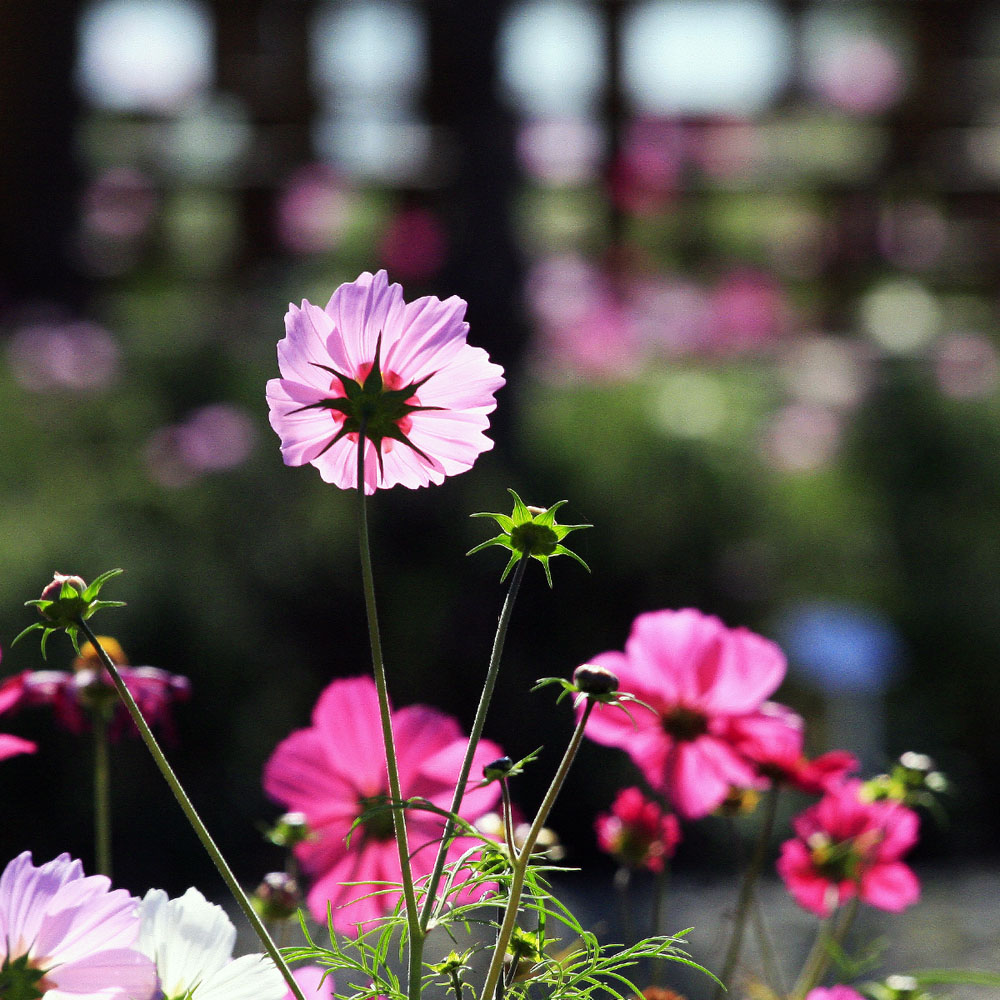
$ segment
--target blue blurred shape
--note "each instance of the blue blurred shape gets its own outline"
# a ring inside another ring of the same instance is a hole
[[[881,694],[894,678],[900,658],[901,645],[898,633],[889,621],[869,608],[845,603],[816,602],[797,605],[784,618],[778,630],[794,669],[827,692],[841,694]]]

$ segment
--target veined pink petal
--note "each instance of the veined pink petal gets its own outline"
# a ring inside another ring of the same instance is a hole
[[[756,780],[751,768],[727,745],[709,736],[704,736],[694,741],[677,743],[668,756],[665,783],[671,801],[681,815],[687,818],[699,818],[711,812],[724,801],[731,787],[752,787]]]
[[[82,862],[72,859],[65,853],[39,867],[33,865],[31,852],[24,852],[8,864],[0,877],[0,917],[3,934],[11,955],[25,954],[32,946],[50,903],[64,884],[83,877]]]
[[[157,984],[156,968],[148,957],[133,949],[111,949],[82,954],[73,960],[58,965],[46,976],[54,985],[54,989],[47,992],[44,998],[60,997],[79,999],[79,994],[106,996],[115,1000],[128,1000],[153,997]]]
[[[365,272],[353,282],[343,284],[335,290],[325,310],[332,320],[335,331],[341,339],[351,370],[345,373],[354,377],[363,365],[371,363],[379,336],[383,339],[383,351],[392,346],[401,336],[404,303],[402,289],[398,284],[389,284],[385,270],[373,274]]]

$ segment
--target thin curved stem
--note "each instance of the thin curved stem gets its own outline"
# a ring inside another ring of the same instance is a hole
[[[728,985],[738,963],[742,948],[744,932],[753,902],[755,887],[764,863],[773,831],[777,808],[779,789],[777,783],[772,783],[765,797],[763,821],[750,862],[745,871],[739,894],[732,933],[719,983],[714,994],[714,1000],[720,1000]]]
[[[94,751],[94,824],[96,873],[112,877],[110,775],[110,765],[108,739],[108,719],[104,702],[93,713]]]
[[[374,680],[377,692],[390,796],[392,802],[402,803],[396,748],[394,740],[375,596],[367,517],[364,470],[364,456],[366,440],[366,427],[363,419],[358,437],[357,488],[359,499],[358,521],[360,558]],[[408,930],[409,966],[409,980],[408,989],[410,1000],[419,1000],[422,981],[422,958],[424,934],[420,923],[409,854],[405,809],[392,809],[395,839],[400,864]]]
[[[660,934],[664,915],[666,897],[670,880],[670,865],[669,860],[665,860],[661,869],[655,874],[652,888],[653,896],[651,914],[651,933],[654,937]],[[658,986],[663,965],[660,960],[652,958],[650,969],[650,986]]]
[[[486,677],[471,730],[467,750],[462,764],[449,811],[455,816],[459,813],[477,747],[482,735],[488,710],[494,690],[506,637],[516,598],[529,560],[522,558],[515,567],[499,619]],[[449,818],[439,847],[432,872],[427,884],[427,892],[421,915],[421,928],[426,930],[433,911],[435,898],[446,860],[448,844],[454,829],[454,822]]]
[[[514,930],[527,870],[535,843],[562,788],[583,738],[585,726],[595,702],[588,698],[586,705],[544,799],[533,821],[519,853],[513,863],[513,872],[507,904],[498,934],[496,946],[479,1000],[486,1000],[494,996],[503,967],[504,957]]]
[[[203,846],[270,957],[280,971],[296,1000],[306,1000],[284,959],[211,836],[175,774],[115,665],[85,621],[79,617],[76,623],[90,641],[108,672],[116,689],[137,727],[157,766]]]
[[[816,940],[790,996],[790,1000],[803,1000],[812,989],[819,984],[831,961],[833,947],[842,944],[856,916],[858,909],[858,900],[855,895],[843,909],[838,917],[833,915],[821,924]]]

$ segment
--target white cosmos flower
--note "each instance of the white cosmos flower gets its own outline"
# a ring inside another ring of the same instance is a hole
[[[142,926],[137,947],[155,961],[164,1000],[283,1000],[287,991],[284,979],[271,960],[262,954],[247,955],[233,960],[231,956],[237,930],[220,907],[208,902],[198,890],[192,887],[180,898],[170,900],[163,890],[151,889],[141,903]]]

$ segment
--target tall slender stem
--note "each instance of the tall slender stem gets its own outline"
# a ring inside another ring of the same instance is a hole
[[[378,621],[367,519],[364,470],[364,456],[366,441],[366,427],[363,419],[358,436],[357,476],[359,541],[363,588],[365,600],[374,679],[377,692],[390,795],[392,803],[402,803],[397,757],[392,727],[386,677]],[[409,854],[405,812],[404,808],[393,808],[392,812],[395,838],[401,871],[408,930],[409,970],[408,989],[410,1000],[419,1000],[422,982],[422,960],[424,933],[420,923]]]
[[[94,824],[96,873],[111,877],[112,873],[110,783],[110,767],[108,737],[108,718],[106,707],[102,702],[93,712],[94,752]]]
[[[85,621],[79,617],[76,623],[90,641],[108,672],[119,695],[124,703],[162,775],[206,851],[270,957],[280,971],[296,1000],[306,1000],[281,954],[198,814],[175,774],[115,665]]]
[[[482,735],[489,706],[494,689],[507,633],[515,601],[529,560],[523,556],[515,566],[498,623],[486,677],[473,723],[466,752],[460,771],[449,811],[455,815],[459,813],[477,747]],[[448,844],[454,828],[454,823],[450,818],[447,823],[439,846],[432,873],[427,883],[427,892],[421,915],[421,928],[426,929],[433,911],[435,898],[446,860]]]
[[[816,940],[790,996],[790,1000],[803,1000],[812,989],[819,984],[831,961],[833,946],[842,944],[855,918],[858,908],[858,899],[854,896],[838,915],[833,915],[821,924]]]
[[[714,994],[714,1000],[720,1000],[735,970],[740,956],[745,928],[753,902],[754,890],[765,860],[772,834],[776,815],[779,790],[777,783],[772,783],[765,797],[763,821],[750,862],[745,871],[739,895],[732,933],[719,983]]]
[[[662,868],[655,874],[652,888],[653,896],[651,912],[651,935],[656,936],[661,933],[665,903],[665,899],[670,878],[670,869],[669,860],[665,860]],[[663,964],[660,960],[652,957],[650,971],[650,986],[658,986]]]
[[[571,738],[570,742],[530,828],[519,853],[513,861],[513,872],[508,899],[484,986],[480,994],[480,1000],[488,1000],[493,997],[503,968],[504,957],[514,930],[527,869],[534,846],[554,803],[560,792],[583,738],[585,726],[595,702],[588,698],[585,708]]]

